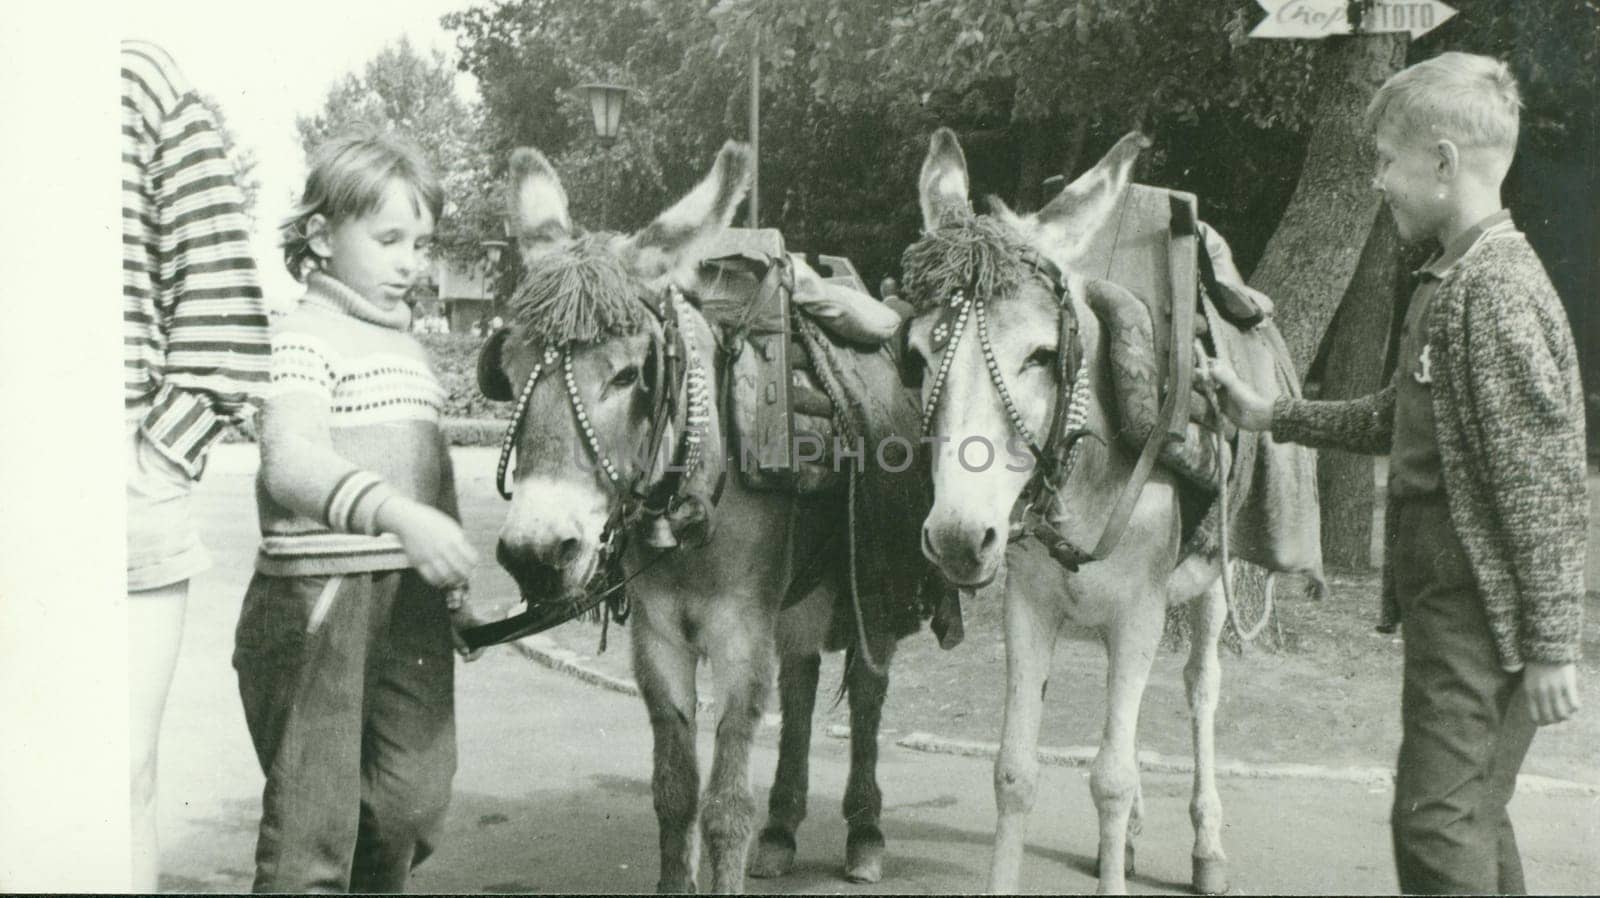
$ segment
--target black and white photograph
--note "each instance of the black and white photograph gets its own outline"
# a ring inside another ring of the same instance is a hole
[[[1600,0],[295,0],[241,4],[139,0],[116,6],[29,6],[0,23],[5,326],[0,388],[0,893],[1584,894],[1600,878]]]

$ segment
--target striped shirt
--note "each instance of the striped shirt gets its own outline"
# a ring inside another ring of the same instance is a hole
[[[211,114],[165,52],[149,42],[123,41],[121,53],[122,90],[123,306],[125,405],[142,414],[141,428],[156,446],[194,477],[200,476],[206,452],[228,424],[242,421],[266,384],[270,351],[268,321],[248,240],[248,226],[234,172]]]

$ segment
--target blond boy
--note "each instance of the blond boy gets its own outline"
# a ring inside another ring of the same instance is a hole
[[[1348,401],[1263,400],[1222,365],[1212,368],[1226,414],[1242,427],[1312,446],[1390,455],[1383,625],[1404,624],[1403,730],[1391,823],[1399,885],[1405,893],[1522,893],[1526,888],[1507,806],[1536,726],[1564,721],[1580,708],[1574,663],[1579,652],[1587,512],[1582,401],[1575,348],[1562,306],[1538,258],[1501,205],[1500,189],[1516,148],[1520,102],[1517,84],[1505,64],[1483,56],[1449,52],[1397,73],[1378,90],[1366,112],[1378,152],[1374,187],[1384,196],[1403,240],[1435,242],[1440,250],[1421,271],[1402,329],[1398,370],[1391,384],[1376,394]]]

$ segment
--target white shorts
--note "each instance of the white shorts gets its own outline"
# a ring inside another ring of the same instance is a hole
[[[126,426],[128,455],[127,502],[127,589],[129,593],[151,590],[185,581],[210,566],[210,558],[200,541],[190,502],[192,483],[186,471],[163,454],[137,427],[145,410],[130,409]]]

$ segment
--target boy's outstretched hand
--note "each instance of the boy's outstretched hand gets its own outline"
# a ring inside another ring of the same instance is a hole
[[[1523,676],[1523,689],[1526,696],[1531,717],[1537,725],[1542,726],[1562,722],[1575,715],[1581,707],[1578,691],[1575,663],[1548,663],[1531,661],[1526,664]]]
[[[1244,382],[1230,366],[1220,360],[1198,355],[1196,374],[1202,384],[1209,384],[1217,390],[1218,402],[1222,413],[1241,429],[1249,431],[1262,431],[1270,429],[1272,422],[1272,402],[1256,393],[1254,389]]]
[[[441,511],[408,498],[397,496],[384,502],[377,510],[376,519],[380,531],[393,533],[400,538],[408,559],[421,576],[431,585],[447,589],[465,584],[478,557],[457,522]]]

